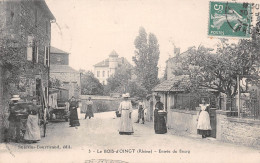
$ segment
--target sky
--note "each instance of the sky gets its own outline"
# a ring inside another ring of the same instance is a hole
[[[182,53],[189,47],[203,45],[209,47],[216,47],[219,40],[215,38],[211,39],[207,37],[209,10],[209,1],[207,0],[143,0],[45,0],[56,19],[56,23],[52,23],[52,46],[59,48],[70,53],[70,66],[77,70],[82,69],[89,70],[93,70],[93,65],[107,58],[110,53],[114,50],[118,53],[120,57],[125,57],[129,62],[133,64],[132,59],[135,50],[134,41],[138,33],[140,26],[144,27],[147,33],[152,33],[156,35],[160,47],[159,76],[163,75],[166,60],[173,55],[173,43],[180,48]]]

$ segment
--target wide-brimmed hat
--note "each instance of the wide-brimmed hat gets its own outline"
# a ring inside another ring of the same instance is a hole
[[[13,95],[11,99],[12,100],[20,100],[20,99],[19,95]]]
[[[130,96],[130,94],[128,93],[126,93],[121,96],[124,98],[129,98]]]

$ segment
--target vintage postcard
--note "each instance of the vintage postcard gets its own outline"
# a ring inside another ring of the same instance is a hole
[[[256,0],[185,0],[181,1],[177,0],[0,0],[0,162],[7,163],[137,163],[147,162],[200,163],[258,163],[260,159],[260,1]]]

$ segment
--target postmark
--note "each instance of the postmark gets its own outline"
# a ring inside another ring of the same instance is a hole
[[[209,16],[208,33],[209,36],[231,37],[249,38],[251,37],[252,17],[252,5],[251,3],[247,3],[225,2],[210,2]]]

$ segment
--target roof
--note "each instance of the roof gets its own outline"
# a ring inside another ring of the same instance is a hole
[[[165,92],[174,91],[172,92],[177,91],[186,91],[182,88],[180,88],[176,87],[177,82],[178,82],[185,78],[185,76],[176,76],[172,78],[164,81],[161,83],[157,85],[153,88],[153,91],[158,92]]]
[[[115,50],[113,50],[110,54],[109,56],[112,57],[118,57],[119,56]]]
[[[37,0],[35,1],[36,5],[37,5],[42,8],[42,9],[46,11],[47,15],[51,20],[55,20],[55,18],[53,14],[50,10],[48,6],[45,1],[46,0]]]
[[[109,67],[109,59],[108,58],[94,65],[94,67]]]
[[[62,50],[54,47],[52,46],[51,45],[50,52],[50,53],[61,54],[69,54],[69,53]]]
[[[184,87],[182,87],[182,86],[189,84],[190,78],[189,80],[188,75],[183,75],[179,76],[174,76],[173,78],[166,80],[154,87],[152,91],[157,92],[181,92],[186,91]],[[199,89],[204,89],[211,92],[218,92],[218,90],[205,87],[199,86]]]
[[[126,58],[122,57],[121,58],[117,58],[118,64],[120,66],[125,65],[133,67],[132,66],[129,62],[128,62]],[[94,65],[94,67],[109,67],[109,58],[106,59]]]
[[[66,73],[80,73],[68,65],[50,65],[50,72],[53,73],[63,73],[61,72]]]

